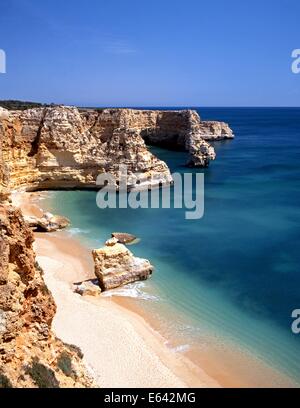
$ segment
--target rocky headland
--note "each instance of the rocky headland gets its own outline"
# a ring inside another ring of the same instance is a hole
[[[227,123],[201,121],[197,112],[191,110],[173,111],[166,111],[123,109],[81,110],[74,107],[61,106],[29,109],[21,111],[10,111],[0,108],[0,131],[3,141],[3,157],[7,170],[6,174],[8,187],[11,189],[23,187],[27,189],[95,188],[97,175],[108,172],[119,178],[119,164],[127,165],[128,175],[139,173],[138,180],[139,184],[151,187],[153,183],[170,182],[171,176],[167,165],[152,154],[147,148],[146,144],[187,151],[189,153],[188,166],[206,167],[216,157],[214,149],[207,141],[234,137]]]

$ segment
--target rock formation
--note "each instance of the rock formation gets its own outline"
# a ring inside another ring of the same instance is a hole
[[[74,292],[79,294],[82,296],[92,296],[96,297],[100,295],[101,293],[101,288],[99,287],[97,279],[92,279],[94,280],[87,280],[82,282],[76,283],[75,282],[73,286]]]
[[[118,243],[125,244],[130,244],[135,243],[138,239],[137,237],[131,234],[127,233],[118,232],[114,232],[111,234],[112,238],[116,238]]]
[[[41,270],[35,260],[35,255],[32,248],[33,235],[23,218],[21,212],[8,204],[0,204],[0,387],[89,387],[91,383],[82,364],[79,350],[63,343],[55,337],[51,330],[51,323],[55,313],[56,307],[51,294],[44,283]],[[64,369],[67,365],[69,370]]]
[[[30,109],[23,111],[2,111],[0,131],[5,134],[3,150],[4,159],[8,164],[10,178],[9,182],[10,188],[23,187],[30,189],[71,188],[95,188],[97,175],[106,172],[113,174],[118,180],[120,164],[127,165],[128,174],[139,173],[139,181],[150,186],[152,178],[162,176],[171,181],[170,173],[166,164],[158,159],[147,150],[145,143],[136,130],[125,126],[123,117],[127,116],[125,112],[117,110],[110,110],[99,112],[80,113],[77,108],[64,107]]]
[[[24,219],[27,224],[34,230],[40,232],[51,232],[59,230],[65,228],[70,225],[70,221],[65,217],[57,215],[54,215],[48,212],[45,212],[41,217],[33,216],[24,216]]]
[[[122,244],[118,243],[117,238],[112,238],[106,242],[105,246],[99,249],[93,250],[93,256],[95,264],[95,274],[98,279],[100,288],[103,291],[114,288],[136,281],[147,279],[153,273],[153,267],[148,260],[136,257]]]
[[[55,313],[56,307],[53,299],[43,280],[42,271],[36,262],[32,245],[34,240],[32,232],[23,218],[21,212],[9,203],[7,168],[2,159],[2,149],[3,135],[0,131],[0,387],[88,387],[92,384],[81,361],[82,357],[80,350],[75,346],[68,346],[55,337],[51,330],[51,323]]]
[[[199,135],[200,133],[203,140],[215,141],[213,140],[233,139],[234,137],[233,133],[228,124],[224,123],[225,122],[209,121],[201,121],[198,124]]]
[[[119,164],[127,165],[129,175],[135,173],[139,173],[138,182],[145,186],[159,185],[161,177],[165,182],[171,182],[171,177],[167,165],[148,151],[145,143],[175,149],[185,150],[189,152],[189,165],[205,167],[215,158],[214,149],[203,139],[210,140],[233,137],[228,125],[220,122],[202,122],[196,112],[191,110],[173,111],[158,111],[125,109],[79,110],[74,107],[47,107],[16,111],[10,111],[0,108],[0,134],[5,135],[3,147],[3,156],[7,164],[6,175],[10,188],[24,187],[28,189],[75,188],[95,188],[97,175],[108,172],[119,178]]]

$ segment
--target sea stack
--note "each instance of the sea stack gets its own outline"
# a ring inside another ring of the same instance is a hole
[[[118,243],[117,238],[112,238],[106,241],[104,248],[96,249],[92,252],[95,264],[95,274],[98,279],[101,290],[103,291],[111,289],[133,282],[148,279],[151,275],[154,268],[147,259],[135,257],[128,249],[125,245]]]

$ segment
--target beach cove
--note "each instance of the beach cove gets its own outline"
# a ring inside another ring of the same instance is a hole
[[[152,209],[131,211],[118,209],[99,210],[96,205],[96,192],[75,190],[15,195],[15,204],[20,206],[25,214],[38,214],[39,208],[69,217],[72,223],[66,231],[49,234],[36,234],[35,250],[40,264],[45,272],[44,278],[55,299],[57,311],[53,324],[54,331],[62,340],[78,345],[83,351],[86,363],[99,385],[118,386],[122,380],[128,386],[155,386],[159,383],[179,387],[189,386],[260,387],[296,387],[299,382],[299,346],[290,329],[290,308],[297,304],[297,294],[286,280],[283,294],[280,274],[284,271],[295,280],[296,256],[291,246],[285,244],[285,236],[297,236],[295,228],[298,213],[294,205],[297,192],[297,162],[285,163],[285,158],[297,153],[298,148],[296,110],[242,110],[203,110],[208,119],[216,116],[232,123],[239,138],[234,141],[216,142],[214,146],[219,158],[210,168],[204,170],[206,187],[206,205],[204,219],[187,225],[181,210]],[[111,233],[118,230],[133,233],[142,240],[131,248],[134,254],[150,259],[156,267],[152,280],[127,286],[102,294],[99,299],[83,299],[71,291],[72,283],[93,277],[91,250],[102,246]],[[152,152],[167,163],[171,170],[184,171],[185,153],[151,148]],[[275,265],[268,264],[260,252],[272,250],[281,247]],[[280,172],[277,162],[279,141],[285,154],[281,155]],[[268,282],[270,278],[279,285],[272,285],[272,298],[269,294]],[[277,127],[277,139],[273,137],[273,122]],[[278,190],[292,193],[278,196]],[[276,117],[283,124],[281,129],[276,121]],[[260,176],[263,165],[264,177]],[[273,214],[272,220],[265,215]]]
[[[90,252],[75,239],[62,232],[56,233],[36,233],[34,246],[39,264],[43,268],[45,282],[53,295],[57,306],[57,311],[53,324],[53,329],[58,337],[69,343],[78,345],[84,354],[84,360],[97,384],[102,387],[133,387],[218,387],[219,384],[198,367],[186,358],[169,350],[165,345],[165,341],[159,333],[153,330],[143,317],[124,307],[121,301],[116,302],[111,298],[106,297],[98,299],[91,297],[83,298],[72,291],[72,283],[94,278],[92,258]],[[21,206],[24,215],[34,215],[39,216],[42,212],[38,204],[40,193],[18,193],[13,196],[14,205]]]

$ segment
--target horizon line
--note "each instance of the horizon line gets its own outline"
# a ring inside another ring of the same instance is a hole
[[[260,105],[243,105],[239,106],[235,105],[226,106],[218,105],[190,105],[186,104],[182,105],[171,105],[163,104],[165,105],[141,104],[143,105],[135,104],[128,104],[114,105],[110,104],[106,105],[80,104],[65,103],[49,102],[38,102],[33,100],[9,99],[0,99],[0,104],[3,102],[12,102],[29,103],[47,105],[57,105],[72,106],[80,108],[117,108],[115,109],[122,108],[192,108],[210,108],[241,109],[247,108],[249,109],[253,108],[268,109],[272,108],[275,109],[299,109],[300,106],[296,106]]]

